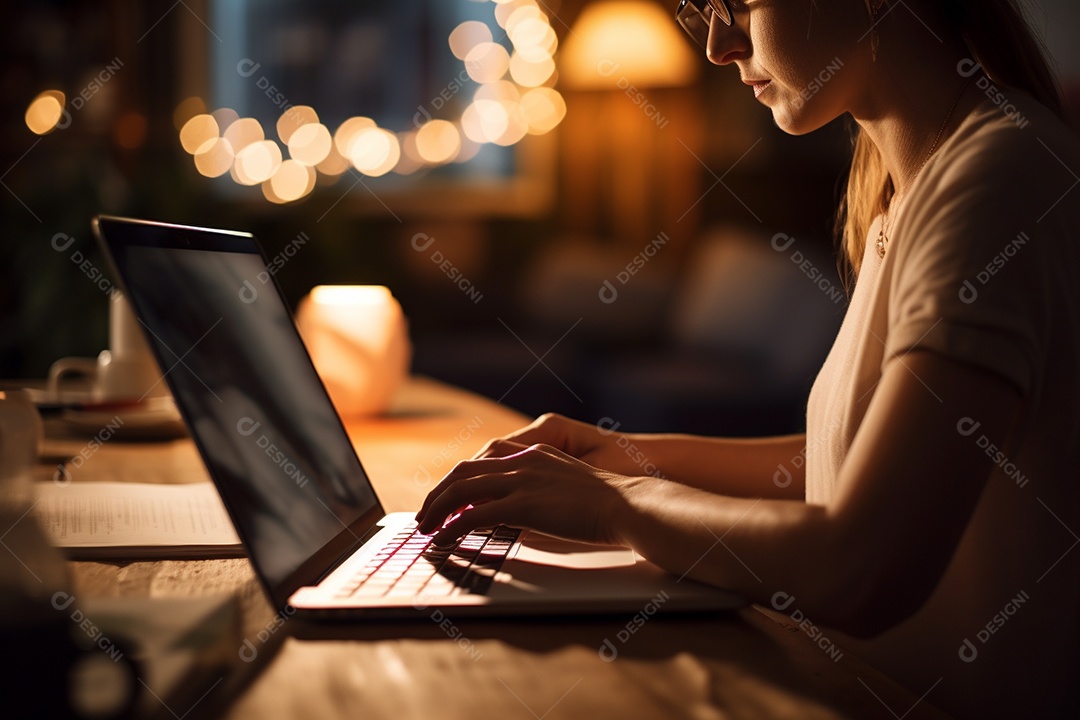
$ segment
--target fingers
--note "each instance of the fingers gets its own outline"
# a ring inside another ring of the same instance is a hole
[[[566,456],[550,446],[534,445],[520,450],[516,453],[502,457],[480,458],[461,462],[429,493],[416,516],[420,531],[426,534],[434,530],[453,512],[469,504],[477,505],[504,497],[521,483],[520,475],[526,471],[537,472],[548,463]]]
[[[536,445],[550,446],[577,458],[596,444],[595,427],[557,414],[549,413],[539,417],[531,424],[504,437],[491,440],[475,457],[479,458],[494,457],[505,457],[519,453],[528,447]]]
[[[429,495],[416,517],[419,533],[430,534],[439,529],[449,516],[460,511],[464,514],[472,513],[472,509],[465,510],[469,505],[478,506],[505,497],[512,489],[513,481],[508,479],[504,473],[482,475],[466,478],[459,478],[449,483],[445,480]]]
[[[516,431],[512,432],[501,438],[495,438],[489,441],[480,452],[476,453],[475,458],[504,457],[518,453],[533,445],[543,444],[561,447],[560,441],[561,433],[558,429],[562,417],[551,413],[548,413],[539,417],[527,426]]]
[[[507,461],[516,455],[511,455],[506,457],[479,458],[460,462],[429,492],[416,516],[418,520],[427,517],[431,504],[457,481],[464,478],[502,474],[511,469]]]
[[[496,438],[491,440],[484,446],[482,450],[475,455],[473,459],[488,458],[501,458],[516,454],[526,449],[528,445],[502,438]]]
[[[513,526],[526,524],[515,518],[512,509],[512,504],[501,500],[496,500],[479,506],[467,508],[460,513],[444,527],[439,529],[434,541],[438,545],[449,545],[455,543],[462,537],[479,528],[492,527],[502,524]]]
[[[565,437],[565,427],[567,423],[573,422],[562,416],[552,413],[548,413],[540,416],[528,426],[507,435],[504,440],[524,446],[544,444],[562,448]]]

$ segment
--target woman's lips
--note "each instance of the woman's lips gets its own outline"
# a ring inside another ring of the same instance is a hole
[[[758,97],[771,85],[771,81],[767,80],[762,81],[750,81],[746,84],[750,84],[753,88],[756,99]]]

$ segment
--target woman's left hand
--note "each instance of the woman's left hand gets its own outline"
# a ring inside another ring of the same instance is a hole
[[[618,520],[627,505],[623,494],[635,485],[649,478],[630,478],[596,468],[548,445],[533,445],[499,457],[483,457],[461,462],[429,494],[417,516],[420,532],[430,534],[438,531],[438,544],[448,544],[475,529],[503,524],[534,529],[568,539],[603,544],[621,544]]]

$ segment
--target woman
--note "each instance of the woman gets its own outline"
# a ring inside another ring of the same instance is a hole
[[[713,64],[734,66],[784,131],[805,134],[848,112],[859,126],[843,217],[843,252],[857,279],[847,317],[810,394],[806,436],[745,440],[636,435],[629,438],[667,478],[647,477],[619,446],[619,435],[549,415],[455,468],[429,496],[418,516],[422,532],[434,532],[457,510],[438,535],[448,541],[474,528],[506,522],[586,541],[626,544],[670,571],[737,591],[763,606],[782,596],[784,607],[847,634],[846,645],[941,708],[963,717],[1068,715],[1080,708],[1076,681],[1080,666],[1080,553],[1080,482],[1080,282],[1080,146],[1059,118],[1060,102],[1048,67],[1013,0],[689,0],[680,7],[680,20],[704,45]],[[839,57],[843,68],[824,85],[814,79]]]

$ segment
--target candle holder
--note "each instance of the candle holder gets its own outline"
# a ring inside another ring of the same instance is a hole
[[[318,373],[341,416],[368,416],[382,414],[388,410],[396,392],[408,374],[411,352],[406,320],[399,304],[386,287],[382,286],[317,286],[300,303],[297,313],[297,324]]]

